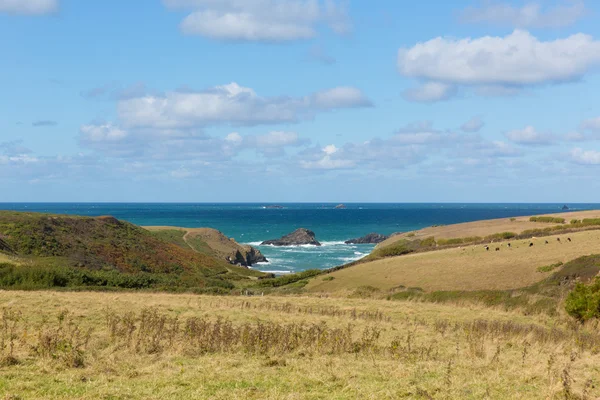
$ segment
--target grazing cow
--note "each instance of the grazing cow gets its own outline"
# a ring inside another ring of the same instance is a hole
[[[557,241],[560,242],[561,242],[561,240],[558,236]]]
[[[511,242],[507,243],[507,245],[510,249],[511,246],[511,243],[509,243]]]
[[[497,247],[496,246],[495,251],[500,251],[500,249],[501,248]]]
[[[529,244],[529,247],[533,247],[534,245],[531,241]]]
[[[485,245],[487,246],[485,246],[483,247],[487,250],[485,251],[489,251],[489,246]]]
[[[571,237],[567,238],[568,242],[571,242],[571,238],[569,238]]]
[[[545,244],[549,244],[548,240],[545,240]]]

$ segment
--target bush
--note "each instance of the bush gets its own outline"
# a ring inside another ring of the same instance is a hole
[[[517,237],[517,234],[512,232],[502,232],[500,233],[493,234],[485,237],[485,240],[502,240],[511,239]]]
[[[278,287],[287,285],[298,282],[304,281],[303,284],[307,284],[309,282],[305,279],[312,277],[322,274],[324,271],[316,269],[311,269],[295,274],[284,275],[276,278],[270,279],[266,279],[260,280],[257,284],[257,286],[262,287]]]
[[[565,219],[563,218],[553,217],[543,216],[540,216],[536,217],[530,217],[529,221],[534,222],[553,223],[565,223]]]
[[[600,279],[596,278],[593,284],[587,285],[579,282],[569,294],[565,302],[565,308],[567,312],[581,322],[594,318],[600,318]]]
[[[539,272],[549,272],[563,265],[562,261],[557,263],[545,266],[539,267],[536,270]]]
[[[570,224],[574,225],[581,224],[581,220],[576,219],[572,219],[570,222]]]

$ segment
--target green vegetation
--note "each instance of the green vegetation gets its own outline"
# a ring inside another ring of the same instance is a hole
[[[328,276],[326,277],[325,277],[321,280],[324,281],[331,281],[335,279],[333,276]]]
[[[542,272],[542,273],[546,272],[550,272],[557,268],[562,266],[563,265],[562,261],[557,263],[545,266],[539,267],[537,269],[538,272]]]
[[[481,237],[477,236],[472,236],[470,237],[459,238],[443,239],[438,239],[436,243],[440,246],[444,246],[448,245],[449,246],[453,245],[466,244],[478,242],[485,240]]]
[[[578,283],[573,290],[569,294],[565,302],[565,308],[568,313],[580,321],[585,321],[594,318],[600,318],[600,278],[596,278],[592,284],[587,285],[583,283]]]
[[[530,217],[529,221],[532,222],[553,223],[558,223],[562,224],[566,223],[564,218],[555,217],[543,216],[533,216],[535,217]]]
[[[311,269],[299,273],[293,274],[289,274],[274,278],[268,279],[259,280],[256,285],[258,287],[272,287],[274,288],[288,285],[296,283],[296,284],[300,283],[301,287],[305,285],[309,282],[305,280],[307,279],[321,274],[325,272],[323,270]]]
[[[175,291],[183,290],[212,293],[226,293],[238,287],[250,284],[251,280],[266,275],[257,271],[231,265],[224,261],[207,254],[201,254],[191,249],[184,240],[182,231],[168,230],[152,233],[138,226],[109,217],[99,217],[95,218],[31,213],[0,212],[0,236],[3,242],[3,252],[10,252],[17,261],[0,265],[0,288],[33,289],[66,288],[72,290],[87,289],[102,290],[141,289]]]
[[[507,290],[448,291],[423,292],[420,288],[398,288],[391,294],[386,297],[391,300],[406,300],[454,304],[473,303],[510,310],[520,309],[524,314],[545,314],[553,316],[559,312],[563,297],[573,290],[569,295],[565,304],[565,308],[570,315],[582,320],[600,317],[600,303],[600,278],[590,285],[579,283],[572,289],[576,281],[589,282],[600,272],[600,255],[592,255],[578,258],[565,264],[560,263],[538,268],[539,272],[547,272],[561,268],[548,278],[536,284],[523,288]]]

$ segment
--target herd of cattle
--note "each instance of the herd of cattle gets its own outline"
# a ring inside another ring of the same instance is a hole
[[[487,251],[491,250],[490,249],[489,245],[484,245],[485,250]],[[535,243],[531,242],[530,242],[528,247],[533,247]],[[506,244],[508,248],[511,248],[511,244],[510,242]],[[562,243],[562,242],[559,236],[557,239],[557,242]],[[569,236],[567,239],[568,242],[572,242],[572,240]],[[500,251],[500,247],[496,247],[495,250],[496,251]],[[545,240],[545,245],[549,244],[548,240]]]

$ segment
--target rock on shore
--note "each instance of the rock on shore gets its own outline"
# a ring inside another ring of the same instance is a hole
[[[238,243],[233,239],[229,238],[219,231],[211,228],[198,228],[190,230],[186,237],[188,244],[197,251],[202,251],[205,244],[215,256],[226,260],[232,264],[244,266],[251,266],[259,262],[266,262],[267,260],[260,251],[249,245],[243,245]],[[202,242],[195,242],[194,239],[198,239]]]
[[[376,233],[370,233],[360,238],[356,238],[345,241],[346,244],[377,244],[386,240],[389,236]]]
[[[300,245],[307,245],[322,246],[315,238],[315,234],[314,232],[304,228],[300,228],[295,231],[278,239],[268,240],[261,243],[261,245],[287,246]]]

